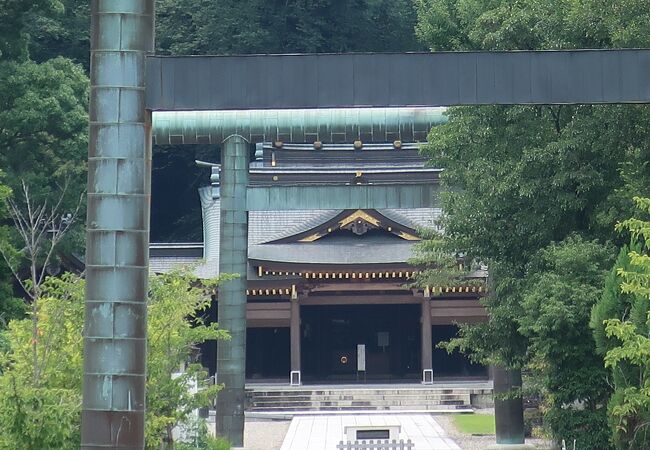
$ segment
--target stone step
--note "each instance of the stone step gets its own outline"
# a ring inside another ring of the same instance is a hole
[[[252,412],[261,412],[259,411],[270,412],[307,411],[371,411],[375,410],[392,411],[417,411],[440,410],[445,410],[454,411],[460,409],[465,410],[469,405],[439,405],[413,406],[409,405],[387,406],[365,405],[360,405],[356,406],[323,406],[319,407],[313,406],[280,406],[260,408],[251,407],[248,410]]]
[[[488,394],[493,391],[490,389],[426,389],[422,388],[402,389],[341,389],[319,390],[311,390],[281,389],[276,388],[272,389],[246,389],[247,394],[266,395],[278,395],[282,394],[297,395],[333,395],[344,394],[348,395],[373,394],[425,395],[432,394],[453,394],[458,393],[483,394]]]
[[[436,393],[424,393],[420,394],[414,393],[403,394],[395,393],[384,393],[380,394],[372,393],[363,393],[351,394],[346,392],[344,393],[322,394],[296,394],[292,393],[270,394],[258,395],[260,394],[254,393],[247,396],[262,399],[295,398],[309,398],[313,399],[330,398],[338,398],[343,399],[361,397],[381,399],[384,398],[396,398],[394,397],[407,398],[436,399],[454,397],[467,397],[472,394],[466,392],[444,393],[446,394]]]
[[[257,412],[276,412],[345,411],[368,410],[387,411],[391,410],[400,411],[454,410],[470,408],[473,395],[490,395],[492,390],[481,386],[455,387],[429,387],[417,386],[412,387],[346,387],[338,388],[334,386],[324,389],[320,387],[311,390],[306,387],[291,388],[276,386],[270,388],[260,387],[247,389],[247,410]]]
[[[250,404],[262,406],[265,405],[272,405],[280,403],[306,403],[335,404],[333,403],[345,404],[357,401],[362,401],[380,404],[433,404],[456,403],[470,403],[470,397],[456,397],[437,399],[434,400],[430,399],[404,398],[397,397],[384,399],[370,398],[359,396],[360,397],[341,399],[312,399],[306,398],[302,399],[290,398],[282,398],[271,400],[266,399],[264,400],[253,398],[249,400]]]
[[[254,401],[249,404],[252,406],[257,407],[261,407],[281,405],[294,405],[309,406],[307,405],[324,406],[337,405],[342,406],[363,404],[368,405],[394,406],[405,405],[462,405],[470,403],[465,400],[442,400],[438,402],[427,402],[412,400],[404,400],[396,399],[388,401],[381,401],[362,399],[338,401],[289,401],[267,402],[260,402]]]

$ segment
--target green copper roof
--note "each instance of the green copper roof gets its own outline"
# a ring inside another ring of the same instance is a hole
[[[447,108],[437,107],[411,107],[407,108],[349,108],[229,111],[176,111],[172,112],[158,111],[153,112],[153,135],[155,144],[172,144],[221,143],[226,137],[237,133],[253,143],[281,141],[285,142],[308,143],[319,141],[324,143],[351,142],[358,140],[365,142],[391,142],[398,140],[405,142],[424,142],[432,126],[446,123],[447,117],[444,113]]]

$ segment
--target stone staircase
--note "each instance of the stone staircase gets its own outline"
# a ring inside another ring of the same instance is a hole
[[[247,391],[247,412],[281,413],[294,412],[298,413],[311,412],[382,411],[447,411],[451,412],[471,409],[476,398],[483,402],[492,395],[492,386],[484,383],[479,385],[467,386],[423,386],[419,385],[401,386],[320,386],[285,387],[279,386],[248,386]]]

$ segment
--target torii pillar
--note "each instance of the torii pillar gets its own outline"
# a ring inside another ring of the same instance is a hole
[[[246,302],[248,234],[248,214],[246,204],[249,173],[249,147],[247,141],[239,135],[232,135],[225,140],[222,147],[222,164],[220,184],[220,231],[219,270],[221,274],[236,274],[237,278],[222,283],[218,289],[218,320],[220,328],[227,330],[231,336],[229,340],[220,340],[217,344],[217,382],[225,386],[217,396],[216,423],[218,434],[228,438],[234,447],[243,447],[245,395],[246,321]]]
[[[145,57],[154,51],[154,0],[123,1],[91,0],[91,24],[90,117],[88,163],[85,324],[84,329],[84,356],[81,450],[143,450],[144,446],[146,361],[147,340],[146,333],[147,311],[149,223],[151,184],[151,119],[145,103]]]

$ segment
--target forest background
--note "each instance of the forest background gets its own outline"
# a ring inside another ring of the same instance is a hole
[[[433,129],[425,151],[434,165],[445,168],[444,183],[462,189],[444,197],[444,238],[433,236],[421,247],[420,262],[433,264],[441,253],[461,252],[468,258],[490,264],[494,292],[486,301],[492,321],[479,327],[464,327],[449,349],[461,349],[478,361],[518,367],[533,375],[538,391],[543,394],[547,427],[556,438],[578,439],[580,448],[632,448],[640,430],[647,430],[648,405],[633,410],[633,419],[616,414],[616,406],[625,405],[626,374],[645,373],[645,368],[605,366],[606,353],[625,343],[604,329],[603,319],[635,320],[640,332],[645,324],[643,292],[621,294],[626,287],[623,273],[639,270],[638,260],[626,258],[630,249],[646,252],[644,234],[614,225],[634,215],[644,220],[648,211],[632,197],[650,197],[650,109],[645,106],[564,106],[451,108],[449,124]],[[157,0],[157,53],[162,54],[209,54],[378,51],[554,49],[650,47],[650,10],[647,0],[287,0]],[[63,208],[72,209],[86,185],[89,1],[75,0],[0,1],[0,198],[15,194],[27,183],[35,200],[43,203],[64,190]],[[201,216],[196,188],[207,182],[207,174],[193,165],[195,159],[219,161],[219,148],[212,146],[154,147],[152,241],[201,241]],[[24,313],[24,304],[17,298],[8,268],[0,262],[0,328]],[[63,243],[71,253],[83,251],[83,227],[78,227]],[[7,211],[0,210],[1,241],[15,243]],[[434,269],[424,276],[438,276]]]

